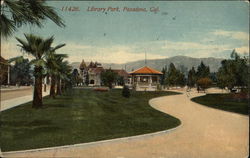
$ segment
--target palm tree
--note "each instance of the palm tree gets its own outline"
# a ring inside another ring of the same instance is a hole
[[[65,54],[55,54],[55,50],[54,52],[50,52],[48,56],[46,58],[46,64],[47,76],[50,76],[51,78],[50,96],[51,97],[55,98],[55,90],[56,82],[56,78],[59,72],[60,66],[61,66],[60,63],[63,59],[67,57],[67,55]]]
[[[52,52],[56,49],[63,47],[66,44],[62,44],[57,46],[53,48],[51,46],[54,40],[54,38],[53,36],[46,39],[44,39],[38,36],[36,36],[32,34],[24,34],[26,39],[26,41],[18,38],[16,38],[20,44],[17,45],[20,46],[23,52],[24,52],[34,57],[34,59],[30,61],[34,66],[34,70],[33,74],[35,78],[34,90],[33,99],[33,107],[40,107],[43,105],[42,102],[42,80],[44,75],[45,61],[45,57],[50,53],[48,52]]]
[[[39,27],[43,27],[42,22],[48,19],[52,20],[54,23],[61,27],[64,27],[65,25],[60,17],[56,13],[54,8],[46,4],[45,0],[1,0],[1,23],[0,27],[1,33],[1,37],[5,37],[6,38],[12,35],[17,29],[17,28],[27,24],[35,25]]]

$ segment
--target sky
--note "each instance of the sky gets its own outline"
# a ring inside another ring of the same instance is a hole
[[[103,63],[124,63],[139,60],[145,60],[145,52],[148,59],[161,59],[181,55],[199,58],[204,57],[229,58],[233,48],[241,55],[249,55],[249,3],[236,1],[209,1],[203,2],[199,1],[187,2],[179,1],[175,2],[169,1],[161,1],[155,2],[151,1],[139,2],[134,2],[128,1],[124,2],[118,1],[108,2],[103,1],[99,2],[81,1],[53,1],[46,4],[53,6],[57,12],[65,22],[66,27],[62,28],[48,20],[44,23],[44,27],[40,28],[33,26],[26,25],[20,28],[13,36],[6,40],[2,40],[1,47],[2,56],[8,59],[22,54],[15,37],[24,38],[24,33],[32,33],[46,38],[51,36],[55,36],[54,46],[63,43],[67,45],[56,52],[60,53],[64,53],[69,55],[68,61],[72,62],[91,61],[97,61]],[[73,8],[77,11],[70,11],[65,8]]]

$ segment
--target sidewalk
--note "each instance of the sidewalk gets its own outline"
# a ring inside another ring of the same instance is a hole
[[[29,89],[33,87],[34,86],[18,86],[20,87],[16,86],[10,86],[8,87],[2,87],[0,88],[1,92],[10,91],[16,90],[20,90]]]
[[[3,111],[17,106],[31,101],[33,100],[33,95],[29,95],[25,96],[12,99],[1,101],[0,111]],[[43,96],[45,96],[49,95],[49,90],[45,91],[47,92],[43,92]]]

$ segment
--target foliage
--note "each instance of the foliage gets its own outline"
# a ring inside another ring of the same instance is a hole
[[[169,68],[167,74],[166,80],[166,84],[170,86],[184,86],[185,84],[185,77],[183,73],[182,73],[177,69],[175,67],[173,63],[170,63]]]
[[[166,65],[165,67],[163,67],[161,72],[163,73],[161,76],[161,77],[160,81],[161,85],[165,85],[166,83],[167,67]]]
[[[19,27],[29,24],[38,26],[39,27],[43,27],[42,22],[43,22],[47,19],[51,20],[60,27],[65,26],[61,18],[58,16],[53,7],[47,5],[45,1],[46,0],[1,0],[1,23],[0,27],[1,33],[1,37],[8,37],[12,35]]]
[[[250,61],[246,57],[242,58],[239,56],[235,50],[233,50],[233,51],[231,54],[231,59],[225,60],[224,59],[221,63],[222,66],[219,69],[217,73],[218,86],[222,88],[228,87],[230,89],[234,88],[235,86],[240,87],[247,87],[249,80],[249,76],[248,72],[249,66],[247,63]]]
[[[124,86],[125,83],[124,78],[125,77],[117,75],[117,81],[118,85]]]
[[[24,85],[28,85],[32,83],[31,75],[32,71],[31,72],[31,67],[30,63],[28,59],[25,59],[22,57],[20,57],[24,59],[21,60],[17,60],[14,65],[15,66],[11,67],[10,74],[11,72],[11,83],[13,84]]]
[[[130,91],[128,87],[129,86],[124,85],[123,88],[122,92],[122,96],[128,98],[130,97]]]
[[[197,86],[203,89],[204,90],[210,87],[212,83],[212,80],[208,78],[201,78],[197,80]]]
[[[79,79],[78,81],[79,75],[78,70],[76,69],[74,69],[72,73],[71,80],[73,85],[75,86],[79,84]]]
[[[209,66],[207,66],[202,62],[201,62],[197,69],[196,75],[197,79],[204,78],[205,78],[209,77],[210,71],[210,70]]]
[[[88,85],[89,85],[89,73],[87,72],[85,80],[85,84]]]
[[[108,88],[112,89],[112,84],[116,81],[118,74],[115,72],[114,72],[110,69],[107,70],[101,73],[101,80],[104,85],[110,87]]]
[[[65,44],[58,45],[54,47],[51,46],[54,40],[53,36],[46,39],[44,39],[41,37],[31,34],[24,34],[26,40],[23,40],[19,38],[16,38],[19,43],[21,43],[17,45],[22,48],[20,49],[25,53],[26,53],[34,58],[29,63],[34,65],[33,77],[34,75],[35,79],[34,89],[33,100],[33,107],[40,107],[43,105],[42,100],[42,80],[44,76],[45,75],[46,75],[45,69],[46,65],[46,58],[50,53],[55,51],[55,50],[60,48],[64,46]]]
[[[194,87],[196,82],[196,72],[193,66],[190,71],[189,69],[188,75],[187,84],[189,87]]]

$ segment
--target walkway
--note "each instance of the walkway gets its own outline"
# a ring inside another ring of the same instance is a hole
[[[33,97],[33,88],[31,87],[28,87],[24,88],[17,89],[5,90],[1,90],[1,96],[0,111],[3,111],[12,108],[21,104],[26,103],[32,101]],[[47,96],[49,93],[49,87],[46,92],[43,92],[43,96]]]
[[[190,101],[190,97],[201,95],[191,91],[188,95],[186,94],[156,98],[151,100],[150,103],[153,107],[161,111],[172,115],[178,118],[182,121],[182,125],[174,131],[167,133],[151,136],[142,137],[135,139],[127,139],[91,145],[81,145],[68,148],[55,148],[51,150],[44,150],[32,152],[20,153],[4,153],[5,157],[11,156],[12,157],[45,157],[92,158],[246,158],[249,152],[248,148],[249,146],[249,117],[237,114],[221,111],[203,106]]]

